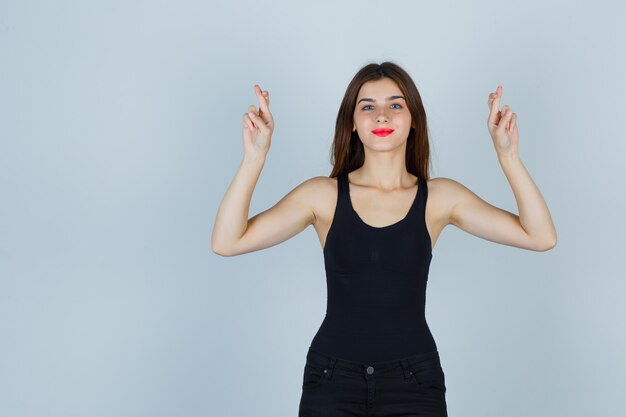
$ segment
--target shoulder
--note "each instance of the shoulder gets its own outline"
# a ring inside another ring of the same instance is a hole
[[[312,198],[321,193],[325,193],[337,190],[337,179],[325,176],[316,176],[302,181],[295,189],[301,189],[302,193]]]
[[[431,189],[441,192],[454,192],[464,187],[461,183],[453,179],[445,177],[435,177],[427,180],[427,186],[430,192]]]
[[[313,206],[321,202],[327,203],[335,197],[337,193],[337,178],[334,178],[326,176],[316,176],[306,180],[300,184],[304,192]]]
[[[298,194],[300,198],[309,202],[313,205],[313,203],[320,200],[320,197],[326,201],[326,196],[331,196],[337,194],[337,178],[333,178],[325,176],[316,176],[305,180],[296,185],[292,191],[293,194]]]
[[[453,212],[454,208],[458,203],[472,194],[469,189],[459,182],[453,179],[445,177],[437,177],[427,180],[428,198],[428,204],[438,213],[445,218],[447,223],[453,223]]]
[[[338,186],[336,177],[320,176],[316,176],[303,181],[295,187],[293,192],[299,195],[301,200],[310,208],[314,216],[313,225],[321,218],[325,219],[333,214],[335,205],[337,201],[337,196]]]

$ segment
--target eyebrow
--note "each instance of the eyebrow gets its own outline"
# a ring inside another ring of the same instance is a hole
[[[387,101],[400,98],[405,99],[403,96],[394,95],[386,98],[385,101]],[[377,101],[371,98],[362,98],[357,103],[358,105],[361,101],[365,101],[373,102]]]

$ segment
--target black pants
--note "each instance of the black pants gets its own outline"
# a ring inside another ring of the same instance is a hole
[[[375,363],[358,363],[326,355],[309,348],[306,358],[298,417],[342,417],[346,416],[379,417],[447,417],[445,377],[441,364],[438,351],[421,354],[395,360]]]

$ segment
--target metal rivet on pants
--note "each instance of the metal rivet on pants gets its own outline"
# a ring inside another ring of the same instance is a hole
[[[371,366],[370,365],[367,369],[367,373],[371,375],[372,373],[373,375],[374,370],[375,369]]]

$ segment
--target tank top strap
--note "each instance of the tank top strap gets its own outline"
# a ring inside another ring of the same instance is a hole
[[[419,190],[422,194],[422,203],[425,207],[425,205],[428,195],[428,191],[426,181],[423,177],[418,177],[419,183]]]
[[[347,175],[346,173],[342,173],[338,175],[338,196],[339,200],[344,198],[346,193],[347,193]]]
[[[422,229],[427,236],[426,219],[425,221],[426,213],[426,206],[428,195],[428,191],[426,179],[419,177],[418,184],[419,182],[418,197],[418,203],[416,209],[416,214],[415,218]]]

